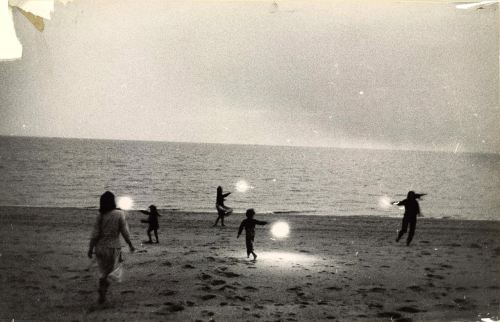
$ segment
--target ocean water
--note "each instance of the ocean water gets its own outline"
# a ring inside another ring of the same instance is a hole
[[[128,196],[134,201],[134,209],[145,209],[151,204],[170,211],[213,212],[215,217],[216,186],[222,186],[225,192],[232,192],[225,202],[239,214],[252,207],[259,213],[283,213],[333,216],[354,215],[383,216],[402,216],[403,210],[395,206],[388,206],[386,200],[398,201],[404,199],[409,190],[427,194],[420,202],[423,216],[434,218],[500,220],[500,155],[444,152],[400,151],[237,145],[48,138],[0,137],[0,206],[10,206],[98,208],[99,198],[104,191],[111,190],[117,197]],[[243,193],[237,190],[237,184],[242,181],[249,186]]]

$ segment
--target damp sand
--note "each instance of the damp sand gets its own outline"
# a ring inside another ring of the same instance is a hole
[[[256,215],[258,220],[285,221],[290,224],[290,236],[278,240],[270,234],[270,226],[257,226],[255,248],[258,257],[256,261],[246,258],[244,235],[237,239],[237,230],[244,215],[234,214],[226,219],[226,227],[212,227],[216,213],[199,214],[160,212],[160,244],[145,245],[147,225],[139,223],[145,216],[136,211],[127,212],[132,240],[138,251],[131,255],[125,247],[123,282],[111,285],[106,305],[97,305],[98,269],[92,265],[88,271],[90,261],[86,256],[90,232],[96,211],[83,209],[0,207],[0,274],[1,278],[0,319],[59,321],[163,321],[327,321],[479,321],[483,318],[498,319],[500,304],[500,221],[470,221],[422,218],[418,221],[414,242],[407,248],[405,241],[395,242],[396,232],[400,227],[401,218],[368,217],[364,216],[348,217]]]

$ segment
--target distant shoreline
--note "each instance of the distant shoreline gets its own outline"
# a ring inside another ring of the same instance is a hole
[[[454,154],[456,153],[452,149],[448,150],[443,149],[441,150],[419,149],[407,149],[387,147],[384,148],[380,147],[359,147],[333,146],[311,145],[312,146],[305,145],[282,145],[260,144],[254,144],[214,142],[203,142],[181,141],[163,141],[159,140],[155,141],[147,140],[118,139],[102,138],[69,137],[35,136],[7,135],[0,135],[0,139],[3,138],[48,139],[61,140],[81,140],[98,141],[121,142],[132,142],[155,143],[160,144],[164,143],[181,144],[200,144],[204,145],[247,146],[272,147],[293,148],[321,148],[328,149],[351,150],[367,150],[380,151],[415,152],[443,153]],[[500,152],[484,151],[460,151],[459,154],[475,154],[496,155],[500,155]]]

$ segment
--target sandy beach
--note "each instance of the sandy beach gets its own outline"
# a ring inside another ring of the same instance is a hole
[[[404,240],[395,243],[396,231],[400,228],[401,218],[361,217],[341,217],[257,215],[256,219],[272,222],[282,220],[289,223],[291,230],[288,238],[276,239],[270,233],[270,226],[257,227],[255,248],[258,258],[254,261],[246,257],[244,236],[237,239],[237,230],[244,214],[234,214],[226,219],[226,227],[212,227],[216,213],[197,214],[160,212],[160,244],[145,245],[147,225],[139,223],[145,217],[137,211],[128,211],[127,215],[133,242],[137,249],[133,255],[125,248],[124,276],[122,282],[111,285],[107,305],[97,305],[98,270],[96,266],[86,270],[90,262],[86,255],[91,229],[97,210],[72,209],[0,207],[0,273],[1,279],[0,320],[61,321],[314,321],[323,320],[346,321],[479,321],[489,318],[496,321],[500,313],[500,222],[419,219],[415,236],[411,246],[407,247]]]

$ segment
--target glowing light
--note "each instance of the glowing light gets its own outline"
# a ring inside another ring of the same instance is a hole
[[[132,209],[133,205],[133,201],[131,198],[127,197],[122,197],[120,198],[119,198],[117,206],[122,209],[124,210],[128,210]]]
[[[279,222],[275,224],[274,224],[272,228],[271,229],[272,234],[276,237],[286,237],[289,233],[289,226],[287,223],[283,222]]]
[[[379,200],[379,205],[381,208],[386,209],[391,207],[391,202],[390,198],[386,196],[382,196]]]
[[[242,193],[247,191],[250,187],[246,181],[242,180],[236,183],[236,189],[238,192],[242,192]]]
[[[292,263],[297,264],[305,264],[317,261],[318,259],[316,256],[304,254],[295,253],[275,252],[261,252],[263,253],[258,252],[258,260],[272,262],[273,266],[275,264],[288,266]]]

